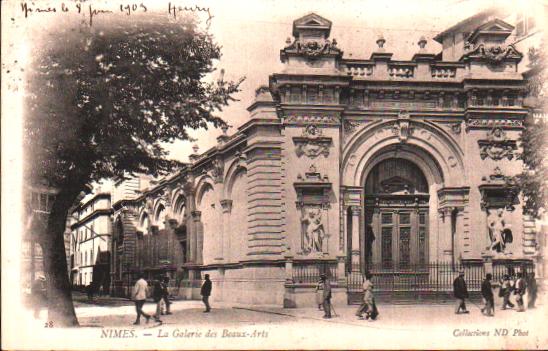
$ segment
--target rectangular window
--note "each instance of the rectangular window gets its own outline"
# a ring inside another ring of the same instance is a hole
[[[426,222],[426,215],[424,212],[419,214],[419,223],[420,225],[424,225]]]
[[[410,227],[403,227],[401,228],[400,229],[400,236],[399,240],[400,250],[400,268],[408,268],[410,263]]]
[[[381,245],[381,254],[382,264],[383,268],[392,268],[392,227],[383,227],[381,234],[382,238]]]
[[[392,222],[392,213],[382,213],[382,224],[391,224]]]
[[[401,213],[399,217],[400,219],[400,224],[410,224],[410,213]]]

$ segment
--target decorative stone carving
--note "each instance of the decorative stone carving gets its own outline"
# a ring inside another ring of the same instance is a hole
[[[224,163],[221,159],[217,158],[212,161],[212,163],[210,173],[215,183],[222,183],[223,181]]]
[[[344,132],[348,135],[350,135],[357,131],[360,125],[366,123],[370,121],[361,121],[345,120],[343,124]]]
[[[302,252],[305,254],[323,253],[326,245],[327,236],[322,215],[323,210],[321,206],[317,205],[306,205],[301,210],[301,220]]]
[[[510,228],[506,223],[504,219],[504,209],[499,208],[494,210],[489,211],[488,218],[488,231],[490,242],[491,243],[489,249],[497,253],[506,253],[507,244],[514,242],[512,232]]]
[[[339,123],[339,117],[332,115],[326,115],[322,114],[312,115],[297,114],[293,115],[289,115],[285,117],[285,122],[295,124],[335,124]]]
[[[341,54],[341,50],[337,47],[337,43],[336,39],[331,40],[319,38],[315,39],[301,41],[298,37],[290,44],[284,48],[284,51],[289,52],[295,52],[304,56],[310,59],[316,59],[323,55],[332,54]]]
[[[296,153],[298,157],[305,155],[312,159],[316,158],[320,155],[327,157],[329,154],[329,149],[332,143],[332,139],[329,137],[324,137],[322,134],[322,130],[315,125],[309,125],[304,128],[301,137],[294,137],[293,140],[296,146]]]
[[[511,160],[514,156],[514,152],[517,148],[517,144],[516,141],[508,139],[505,132],[501,127],[495,127],[487,133],[487,140],[477,140],[480,147],[480,155],[482,160],[488,157],[494,160],[500,160],[504,158]]]
[[[487,47],[483,44],[478,44],[477,46],[468,52],[462,57],[465,59],[480,59],[485,61],[489,64],[495,66],[499,65],[506,60],[515,60],[520,61],[524,55],[517,51],[513,45],[503,46],[499,46],[495,45]],[[470,47],[470,44],[467,46]]]
[[[410,117],[408,113],[401,111],[398,116],[397,120],[392,127],[392,131],[394,135],[398,136],[400,142],[406,142],[409,137],[413,134],[414,130],[410,125]]]
[[[514,211],[514,205],[519,203],[518,196],[519,191],[513,177],[507,176],[504,175],[499,167],[496,167],[490,176],[482,178],[483,184],[479,186],[479,188],[482,198],[480,203],[482,210],[487,210],[491,208],[505,208],[510,211]]]
[[[474,127],[486,127],[490,128],[494,127],[507,128],[519,128],[523,127],[523,120],[519,119],[470,119],[466,121],[467,125],[467,129]]]
[[[460,134],[461,132],[461,124],[462,123],[458,122],[451,125],[451,131],[455,134]]]
[[[228,199],[223,199],[225,200],[221,200],[220,203],[222,208],[222,212],[225,213],[230,213],[232,209],[232,200]]]

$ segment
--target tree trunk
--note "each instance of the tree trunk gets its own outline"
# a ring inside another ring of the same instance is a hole
[[[43,250],[44,266],[47,283],[48,315],[48,322],[54,327],[70,327],[79,326],[72,299],[71,287],[68,274],[64,237],[64,233],[66,224],[67,213],[81,191],[77,190],[62,189],[56,197],[50,212],[48,219],[47,231],[40,241]]]

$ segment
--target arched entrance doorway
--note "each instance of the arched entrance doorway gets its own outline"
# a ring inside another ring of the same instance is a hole
[[[373,166],[366,179],[364,187],[364,203],[365,225],[363,259],[366,269],[375,271],[384,270],[415,270],[417,266],[423,265],[428,262],[429,200],[429,185],[425,176],[419,167],[408,159],[392,157],[384,159]]]

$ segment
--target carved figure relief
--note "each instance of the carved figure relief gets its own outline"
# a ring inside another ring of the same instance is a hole
[[[482,160],[488,157],[494,160],[500,160],[504,158],[511,160],[514,156],[514,152],[517,148],[516,141],[508,139],[504,130],[500,127],[495,127],[487,133],[487,140],[480,140],[478,141],[480,148],[480,155]]]
[[[503,217],[505,211],[501,208],[497,208],[499,209],[492,210],[488,217],[488,228],[490,243],[490,250],[497,253],[506,253],[507,244],[513,243],[513,238],[512,231],[506,223]]]
[[[310,206],[303,207],[301,219],[302,235],[302,249],[304,254],[317,253],[324,253],[324,243],[326,239],[326,234],[322,218],[322,210],[321,206]]]
[[[328,137],[324,137],[322,134],[322,129],[314,125],[309,125],[303,129],[302,136],[300,137],[294,137],[293,139],[296,146],[296,153],[298,157],[305,155],[310,158],[313,159],[322,154],[326,158],[329,154],[329,149],[332,143],[332,139]]]

